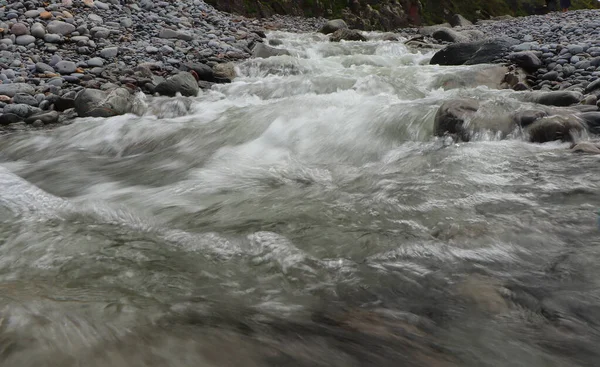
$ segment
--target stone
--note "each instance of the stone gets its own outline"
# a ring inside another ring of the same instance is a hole
[[[537,70],[542,67],[543,63],[533,52],[529,51],[523,51],[519,52],[514,52],[509,54],[508,59],[520,67],[527,71],[532,72]]]
[[[45,36],[46,32],[45,27],[40,23],[34,23],[31,28],[31,35],[37,38],[42,38]]]
[[[16,38],[16,44],[19,45],[25,46],[33,43],[37,40],[36,39],[34,36],[28,35],[21,35]]]
[[[434,136],[443,136],[447,134],[451,134],[456,136],[464,141],[470,141],[470,135],[464,125],[465,121],[471,119],[473,115],[477,112],[480,106],[479,101],[472,99],[455,99],[445,101],[439,108],[434,119]]]
[[[95,58],[92,58],[87,61],[87,65],[90,67],[101,67],[104,65],[104,61],[103,59],[98,57],[93,57]]]
[[[100,54],[102,58],[107,59],[111,59],[117,56],[119,51],[119,48],[117,47],[109,47],[100,51]]]
[[[120,19],[120,25],[125,28],[129,28],[133,26],[133,20],[130,18],[125,17]]]
[[[10,124],[17,123],[23,121],[22,117],[15,114],[9,113],[4,113],[0,114],[0,125],[5,126]]]
[[[331,42],[339,42],[343,40],[348,41],[366,41],[367,39],[360,32],[356,30],[344,29],[340,29],[331,34],[330,39]]]
[[[198,83],[192,74],[188,72],[180,72],[180,73],[160,83],[156,86],[155,91],[161,95],[171,96],[175,96],[177,93],[181,93],[182,96],[197,96],[199,89]]]
[[[578,117],[582,119],[584,123],[585,123],[588,130],[589,131],[594,134],[600,134],[600,112],[596,111],[597,112],[587,112],[579,114]]]
[[[19,93],[13,97],[13,102],[16,104],[26,104],[28,105],[37,107],[39,104],[38,100],[33,96],[29,94]]]
[[[463,43],[457,43],[446,46],[445,48],[435,53],[429,64],[446,65],[469,65],[491,63],[505,56],[513,45],[518,42],[515,38],[504,37],[479,41]]]
[[[525,94],[524,97],[525,101],[545,105],[563,107],[570,106],[579,103],[582,98],[582,94],[578,92],[570,91],[553,91],[551,92],[534,92]]]
[[[217,80],[223,80],[230,81],[234,79],[237,75],[234,64],[230,63],[222,63],[213,66],[213,70],[214,76]]]
[[[200,80],[211,82],[215,82],[215,77],[214,72],[212,68],[205,64],[199,63],[185,63],[184,66],[186,69],[194,71]]]
[[[59,117],[59,113],[56,111],[46,111],[48,112],[44,112],[37,114],[35,114],[31,116],[26,118],[25,121],[27,123],[32,123],[39,120],[40,121],[44,124],[48,124],[55,123],[58,121]]]
[[[103,18],[96,14],[92,14],[88,15],[88,20],[93,23],[96,24],[100,25],[104,23],[104,22]]]
[[[329,20],[321,29],[320,32],[324,34],[331,34],[341,29],[346,29],[349,27],[348,26],[344,20],[340,19]]]
[[[127,89],[123,88],[117,88],[110,91],[104,91],[96,89],[92,89],[86,88],[78,93],[74,101],[75,110],[80,117],[108,117],[126,114],[133,111],[133,97]]]
[[[166,28],[163,28],[159,33],[159,38],[170,39],[178,39],[182,40],[189,41],[193,40],[193,36],[189,34],[182,32]]]
[[[283,49],[279,49],[268,46],[261,42],[260,42],[255,45],[252,51],[252,56],[256,58],[267,58],[277,56],[290,55],[289,51]]]
[[[45,34],[44,39],[45,42],[50,43],[58,43],[62,41],[62,37],[58,34]]]
[[[75,31],[76,27],[74,25],[61,21],[51,21],[47,26],[47,32],[51,34],[68,35]]]
[[[583,141],[585,142],[574,143],[571,148],[572,153],[573,152],[579,153],[600,154],[600,144],[592,142],[587,141]]]
[[[462,42],[466,42],[468,41],[467,37],[454,30],[447,28],[441,27],[435,31],[432,35],[433,39],[443,42],[449,42],[453,43]]]
[[[454,27],[460,27],[469,26],[473,24],[472,22],[471,22],[463,16],[459,14],[456,14],[451,17],[449,21],[453,28]]]
[[[541,118],[537,120],[526,128],[525,131],[529,138],[529,141],[536,143],[542,143],[559,140],[562,141],[573,141],[575,135],[585,130],[584,126],[579,119],[574,116],[553,115]]]
[[[27,117],[35,113],[37,111],[32,106],[25,104],[10,104],[6,106],[5,106],[3,110],[3,113],[8,114],[13,114],[22,117]]]
[[[591,93],[600,89],[600,78],[595,80],[589,84],[588,85],[585,90],[586,93]]]
[[[44,20],[49,20],[53,18],[53,14],[51,12],[45,11],[41,13],[40,13],[39,17]]]
[[[25,35],[29,35],[29,28],[26,24],[22,23],[15,23],[11,28],[11,33],[18,37],[19,36]]]
[[[13,83],[11,84],[0,84],[0,95],[4,95],[10,97],[14,97],[18,93],[23,93],[33,95],[35,94],[35,89],[32,85],[24,83]]]
[[[70,74],[75,73],[77,69],[77,65],[73,62],[69,61],[63,61],[65,60],[58,62],[55,66],[56,71],[60,73],[61,74]]]
[[[29,10],[24,13],[25,17],[30,18],[35,18],[39,16],[41,12],[40,10]]]
[[[543,80],[555,81],[556,80],[559,78],[559,73],[556,71],[551,71],[542,75],[541,78]]]

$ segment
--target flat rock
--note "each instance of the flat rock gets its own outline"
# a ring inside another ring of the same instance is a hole
[[[267,58],[277,56],[290,55],[290,51],[283,49],[279,49],[272,47],[268,46],[261,42],[257,43],[252,51],[252,56],[256,58]]]
[[[74,25],[61,21],[51,21],[47,26],[47,32],[53,34],[59,34],[64,36],[70,34],[76,30],[76,28]]]
[[[6,95],[4,96],[14,97],[18,93],[23,93],[33,95],[35,94],[35,89],[32,85],[24,83],[13,83],[11,84],[0,84],[0,95]]]
[[[60,73],[61,74],[70,74],[74,73],[77,69],[77,65],[73,62],[69,61],[63,61],[65,60],[58,62],[55,66],[56,71]]]
[[[39,104],[38,100],[33,96],[29,94],[19,93],[13,97],[13,102],[16,104],[26,104],[28,105],[37,107]]]
[[[449,45],[435,54],[430,61],[431,64],[446,65],[470,65],[487,63],[491,63],[505,56],[513,45],[518,42],[515,38],[503,37],[474,42],[460,43]]]
[[[36,39],[34,36],[30,35],[21,35],[16,38],[16,44],[19,45],[25,46],[33,43],[37,40]]]
[[[49,124],[58,122],[59,117],[59,113],[56,111],[49,111],[45,112],[39,113],[26,118],[25,121],[27,123],[32,123],[35,121],[40,121],[45,124]]]
[[[107,59],[111,59],[117,56],[119,51],[119,48],[117,47],[109,47],[100,51],[100,54],[102,58]]]

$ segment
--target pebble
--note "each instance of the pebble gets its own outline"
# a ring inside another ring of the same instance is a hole
[[[16,38],[16,44],[19,45],[28,45],[34,43],[36,39],[34,36],[28,35],[21,35]]]
[[[34,23],[31,27],[31,35],[37,38],[42,38],[45,36],[46,32],[44,25],[40,23]]]
[[[87,61],[87,65],[91,67],[100,67],[104,65],[104,61],[102,58],[96,57],[94,58],[92,58]]]
[[[110,47],[102,50],[100,52],[101,57],[105,59],[110,59],[115,57],[118,55],[119,49],[118,47]]]
[[[56,71],[57,71],[61,74],[70,74],[74,73],[77,69],[77,67],[75,63],[71,61],[63,61],[65,60],[58,62],[55,66]]]

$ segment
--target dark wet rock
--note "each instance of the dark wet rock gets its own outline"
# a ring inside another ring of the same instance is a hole
[[[574,143],[571,147],[571,151],[577,153],[599,154],[600,154],[600,143],[598,142],[584,141],[582,142]]]
[[[446,101],[440,106],[436,114],[434,122],[434,136],[443,136],[449,134],[456,136],[464,141],[468,141],[470,138],[469,133],[465,128],[465,122],[471,119],[478,110],[480,106],[479,101],[472,99],[457,99]]]
[[[37,72],[42,73],[47,73],[45,72],[53,73],[55,72],[54,68],[51,66],[42,62],[39,62],[35,64],[36,70]]]
[[[18,93],[23,93],[32,95],[35,94],[35,88],[29,84],[23,83],[13,83],[11,84],[0,84],[0,95],[5,95],[10,97],[14,97]]]
[[[514,39],[505,37],[503,38],[497,38],[480,41],[463,43],[458,43],[450,45],[439,51],[433,56],[430,62],[431,64],[446,65],[470,65],[488,63],[492,63],[506,55],[510,49],[517,41]]]
[[[259,42],[257,43],[252,51],[252,56],[256,58],[267,58],[277,56],[290,55],[290,52],[288,50],[271,47]]]
[[[123,88],[118,88],[108,92],[95,89],[84,89],[78,93],[74,101],[75,110],[80,117],[108,117],[126,114],[133,111],[133,97],[127,89]]]
[[[542,61],[532,52],[528,51],[523,51],[519,52],[513,52],[508,56],[509,60],[518,66],[529,72],[535,71],[542,67],[543,65]]]
[[[162,29],[159,34],[160,39],[161,38],[168,39],[178,39],[182,40],[189,41],[193,40],[193,36],[187,33],[170,29]]]
[[[214,66],[213,65],[213,70],[215,78],[218,80],[225,80],[232,81],[237,76],[236,73],[234,64],[230,63],[225,63],[223,64],[218,64]]]
[[[203,81],[214,82],[215,80],[214,72],[212,68],[205,64],[199,63],[185,63],[183,66],[187,69],[186,71],[191,70],[195,72],[198,77],[198,79]]]
[[[340,29],[331,34],[330,39],[331,42],[339,42],[343,40],[348,41],[366,41],[366,37],[363,36],[361,32],[357,30],[345,29]]]
[[[20,122],[23,121],[23,117],[10,113],[0,113],[0,125],[7,125]]]
[[[191,73],[187,72],[181,72],[176,75],[157,85],[154,92],[167,96],[174,96],[179,93],[184,96],[196,96],[199,91],[199,87],[197,81]]]
[[[588,131],[594,134],[600,134],[600,111],[598,112],[587,112],[579,114],[578,117],[581,118],[586,125]]]
[[[328,21],[321,29],[320,32],[324,34],[331,34],[341,29],[346,29],[349,27],[348,26],[344,20],[338,19]]]
[[[588,84],[586,88],[585,87],[585,92],[588,93],[596,92],[596,91],[600,90],[600,78],[599,78]]]
[[[574,141],[574,136],[585,130],[585,127],[579,118],[571,115],[569,116],[555,115],[553,116],[549,116],[538,119],[525,129],[530,141],[536,143],[543,143],[553,141]]]
[[[516,125],[524,128],[530,125],[539,119],[548,116],[548,114],[546,111],[536,110],[527,110],[523,111],[520,111],[513,114],[512,118]]]
[[[456,14],[451,17],[449,22],[452,26],[453,27],[461,27],[468,26],[472,25],[472,22],[471,22],[463,16],[459,14]]]
[[[581,93],[572,91],[555,91],[551,92],[534,92],[526,94],[524,96],[525,101],[535,103],[552,106],[561,106],[559,107],[570,106],[579,103],[583,97]]]
[[[269,45],[272,46],[279,46],[283,44],[283,41],[282,41],[278,39],[272,39],[270,40],[269,41]]]

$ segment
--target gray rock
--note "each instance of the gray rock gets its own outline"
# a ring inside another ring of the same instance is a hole
[[[439,41],[456,43],[457,42],[464,42],[468,41],[467,37],[454,30],[447,28],[441,27],[432,34],[433,38]]]
[[[100,51],[100,54],[102,58],[107,59],[111,59],[117,56],[119,51],[119,48],[117,47],[109,47]]]
[[[125,28],[129,28],[133,26],[133,20],[130,18],[125,17],[120,19],[120,25]]]
[[[472,22],[471,22],[461,15],[460,14],[456,14],[452,16],[450,20],[450,24],[454,27],[462,27],[472,25]]]
[[[184,96],[197,96],[199,89],[198,83],[192,74],[188,72],[180,72],[180,73],[162,82],[156,86],[155,91],[156,92],[162,95],[169,96],[174,96],[179,93]]]
[[[110,117],[125,114],[131,112],[133,108],[133,97],[126,88],[118,88],[109,92],[96,89],[84,89],[78,93],[74,101],[75,110],[80,117]]]
[[[96,0],[95,0],[94,5],[99,9],[105,10],[109,10],[110,9],[110,5],[100,1]]]
[[[189,70],[193,70],[196,74],[200,80],[205,81],[212,82],[216,81],[213,69],[207,65],[199,63],[185,63],[184,66]]]
[[[25,35],[29,35],[29,28],[26,24],[22,23],[15,23],[11,28],[11,33],[18,37],[19,36]]]
[[[25,46],[33,43],[37,40],[36,39],[34,36],[28,35],[23,35],[16,37],[16,44],[19,45]]]
[[[347,29],[348,27],[345,21],[341,19],[335,19],[329,21],[321,28],[320,32],[324,34],[331,34],[338,30],[343,29]]]
[[[31,35],[37,38],[42,38],[45,36],[46,32],[45,27],[40,23],[34,23],[31,28]]]
[[[5,126],[10,124],[17,123],[23,121],[22,117],[15,114],[7,113],[2,113],[4,114],[0,114],[0,125]]]
[[[600,89],[600,79],[596,79],[587,86],[585,90],[586,93],[590,93],[599,89]]]
[[[45,34],[44,39],[45,42],[50,43],[57,43],[61,42],[62,38],[61,35],[57,34]]]
[[[90,67],[101,67],[104,65],[104,61],[103,59],[98,57],[93,57],[95,58],[92,58],[87,61],[87,65]]]
[[[518,66],[521,67],[527,71],[534,71],[542,67],[543,63],[533,52],[529,51],[523,51],[517,52],[512,53],[508,56],[509,60],[510,60]]]
[[[166,28],[163,28],[159,33],[159,37],[165,39],[178,39],[182,40],[189,41],[193,40],[193,36],[189,34],[182,32]]]
[[[529,93],[524,96],[525,101],[546,105],[555,106],[561,106],[559,107],[570,106],[579,103],[583,97],[581,93],[572,91],[555,91],[551,92],[535,92]]]
[[[51,34],[57,34],[64,35],[62,36],[68,35],[75,31],[76,27],[74,25],[61,21],[56,21],[56,20],[50,22],[47,27],[47,32]]]
[[[22,117],[27,117],[35,113],[39,110],[29,105],[25,104],[10,104],[6,106],[5,106],[3,110],[3,113],[8,114],[13,114]]]
[[[554,81],[558,79],[559,75],[560,74],[556,71],[551,71],[542,75],[541,79],[544,80]]]
[[[30,18],[37,18],[41,13],[41,11],[39,10],[29,10],[24,13],[25,17]]]
[[[14,97],[18,93],[23,93],[33,95],[35,94],[35,88],[29,84],[23,83],[13,83],[11,84],[0,84],[0,95],[5,95],[10,97]]]
[[[77,68],[77,66],[74,62],[68,61],[63,61],[65,60],[58,62],[55,66],[56,71],[57,71],[61,74],[71,74],[75,72]]]
[[[96,14],[91,14],[87,16],[89,17],[88,18],[92,23],[101,25],[102,24],[104,23],[103,18]]]
[[[146,48],[146,52],[151,54],[158,53],[159,51],[159,49],[153,46],[147,46]]]
[[[55,71],[53,67],[47,64],[40,62],[39,62],[35,64],[36,70],[37,72],[42,73],[48,72],[50,73],[54,73]]]
[[[32,123],[39,120],[40,121],[44,124],[48,124],[55,123],[58,121],[59,117],[59,113],[56,111],[48,111],[46,112],[38,113],[26,118],[25,121],[27,123]]]
[[[363,36],[360,32],[356,30],[344,29],[340,29],[331,34],[330,39],[331,42],[339,42],[343,40],[350,41],[366,41],[366,37]]]
[[[573,141],[573,134],[586,130],[584,126],[576,116],[567,116],[555,115],[541,118],[537,120],[526,128],[525,131],[531,142],[542,143],[559,140],[566,141]]]
[[[279,49],[268,46],[263,43],[257,43],[252,51],[252,56],[256,58],[266,58],[285,55],[290,55],[289,51],[284,49]]]
[[[13,103],[18,104],[24,104],[37,107],[39,104],[38,100],[33,96],[29,94],[19,93],[13,97]]]

